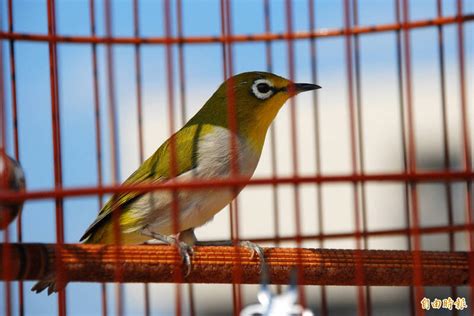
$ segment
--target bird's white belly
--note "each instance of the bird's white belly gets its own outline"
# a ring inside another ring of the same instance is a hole
[[[173,210],[176,206],[179,210],[179,231],[201,226],[212,219],[214,215],[232,201],[242,188],[222,187],[207,187],[200,189],[194,189],[178,190],[176,203],[173,203],[173,194],[168,191],[159,191],[149,193],[135,203],[133,209],[142,214],[152,214],[147,216],[149,220],[148,227],[155,232],[166,235],[173,234]],[[196,168],[182,174],[175,179],[179,181],[184,181],[219,179],[231,176],[230,139],[231,132],[227,129],[220,127],[215,127],[214,131],[202,137],[199,141]],[[256,169],[260,156],[246,140],[241,137],[236,136],[235,152],[238,163],[238,175],[250,178]]]

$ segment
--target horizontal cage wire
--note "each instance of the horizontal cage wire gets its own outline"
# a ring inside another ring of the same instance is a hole
[[[140,1],[0,0],[0,185],[0,245],[1,313],[7,315],[137,315],[249,315],[242,311],[299,308],[318,315],[420,315],[438,310],[472,315],[473,275],[473,153],[474,91],[472,87],[474,72],[474,2],[469,0],[443,1],[376,0]],[[54,280],[52,296],[32,291]],[[89,229],[101,209],[98,224]]]

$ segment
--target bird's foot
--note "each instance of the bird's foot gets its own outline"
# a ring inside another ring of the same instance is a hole
[[[186,271],[185,276],[186,277],[190,274],[192,267],[191,257],[193,256],[194,252],[193,248],[184,242],[180,241],[176,238],[172,238],[175,240],[172,244],[173,245],[177,248],[180,255],[182,259],[183,263],[186,267]]]
[[[236,243],[239,246],[247,249],[250,250],[251,254],[250,259],[253,259],[257,254],[259,258],[261,263],[261,266],[264,266],[266,262],[265,260],[264,249],[257,244],[253,242],[249,241],[240,241]],[[233,242],[229,240],[230,241],[197,241],[194,245],[201,246],[234,246]]]
[[[192,266],[191,257],[194,253],[192,246],[191,246],[184,242],[179,240],[177,237],[173,236],[163,235],[152,231],[147,228],[142,230],[142,234],[146,236],[150,237],[163,242],[169,245],[172,245],[176,247],[182,259],[183,263],[186,267],[186,271],[185,276],[186,277],[190,274]]]
[[[251,254],[250,259],[253,259],[255,256],[257,254],[263,266],[264,263],[265,265],[265,260],[264,251],[262,247],[255,243],[250,241],[241,241],[237,244],[239,244],[239,246],[243,247],[249,250],[250,250]]]

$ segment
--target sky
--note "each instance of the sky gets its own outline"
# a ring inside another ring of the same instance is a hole
[[[364,151],[366,172],[399,172],[403,169],[396,59],[396,35],[392,32],[364,35],[360,37]],[[63,185],[68,188],[97,185],[97,177],[91,45],[86,44],[58,44],[59,94],[63,175]],[[54,185],[48,44],[18,40],[15,44],[15,53],[19,118],[20,160],[25,170],[29,190],[52,189]],[[317,83],[324,88],[318,92],[320,115],[321,170],[323,174],[346,174],[351,172],[349,126],[344,38],[322,38],[317,41]],[[418,165],[424,170],[440,169],[442,165],[442,140],[437,28],[415,29],[411,34],[414,115]],[[122,182],[139,164],[134,45],[117,45],[113,48],[119,148],[119,177]],[[140,49],[142,56],[143,128],[146,158],[169,136],[168,103],[164,45],[143,45]],[[196,112],[223,80],[222,49],[219,44],[192,44],[184,47],[187,117]],[[450,153],[453,169],[462,166],[456,25],[444,26]],[[243,191],[239,198],[241,236],[250,238],[274,234],[272,192],[269,187],[252,187]],[[403,228],[403,185],[395,184],[367,185],[368,229]],[[344,183],[323,186],[325,232],[351,232],[354,228],[351,184]],[[309,94],[296,97],[298,160],[301,175],[315,174],[314,104]],[[183,1],[183,36],[220,36],[219,0]],[[34,200],[26,203],[23,215],[23,241],[28,242],[55,242],[54,200]],[[65,242],[76,243],[99,209],[98,197],[65,198]],[[56,0],[57,32],[62,35],[90,36],[88,1],[72,0]],[[21,33],[47,34],[46,2],[38,0],[15,0],[13,9],[14,31]],[[263,1],[233,0],[232,5],[233,34],[264,33]],[[108,131],[106,58],[104,45],[98,45],[98,71],[102,129],[101,133],[105,184],[111,184],[110,141]],[[68,311],[71,315],[100,314],[100,286],[96,284],[70,284],[67,289]],[[420,185],[420,208],[422,225],[441,225],[446,222],[443,185],[439,184]],[[283,107],[274,125],[279,176],[293,175],[289,107]],[[236,43],[233,48],[233,73],[266,69],[265,44],[257,43]],[[395,23],[392,1],[359,0],[359,24],[366,25]],[[163,2],[139,1],[140,36],[163,36]],[[315,0],[316,30],[339,28],[344,26],[342,1]],[[113,36],[133,36],[132,1],[118,0],[112,4]],[[30,293],[31,282],[25,282],[25,307],[28,315],[47,315],[57,310],[57,297]],[[303,234],[317,233],[315,185],[301,187]],[[282,185],[278,189],[282,236],[295,234],[292,187]],[[310,40],[297,40],[295,44],[295,81],[311,82]],[[174,287],[170,285],[152,285],[152,310],[159,315],[173,314]],[[230,287],[225,285],[214,286],[198,285],[196,301],[200,310],[205,311],[212,299],[230,304]],[[224,210],[209,224],[198,230],[198,239],[229,238],[228,210]],[[465,23],[465,51],[467,87],[472,87],[474,63],[474,22]],[[288,77],[287,42],[277,41],[271,44],[273,72]],[[436,1],[431,0],[410,1],[410,18],[414,21],[436,17]],[[354,288],[329,288],[330,305],[344,304],[350,311],[357,307]],[[143,312],[142,285],[127,285],[125,309],[130,315]],[[271,1],[271,31],[279,33],[286,31],[285,1]],[[293,2],[293,30],[309,31],[307,0]],[[407,246],[404,237],[370,239],[369,246],[385,249],[402,249]],[[13,154],[10,81],[6,79],[7,151]],[[178,129],[182,121],[179,98],[177,67],[177,50],[173,47],[176,117],[174,125]],[[270,148],[268,139],[255,177],[271,176]],[[454,186],[455,221],[463,223],[462,183]],[[387,296],[406,301],[406,288],[391,288],[381,292],[388,295],[373,295],[378,302],[390,301]],[[447,236],[424,237],[424,249],[445,250]],[[103,1],[95,1],[97,34],[104,36]],[[474,91],[467,88],[469,122],[474,122]],[[353,240],[336,240],[327,242],[326,247],[354,248]],[[255,302],[256,286],[245,286],[244,303]],[[4,74],[10,72],[8,43],[3,41]],[[444,15],[456,14],[455,1],[443,1]],[[2,0],[0,6],[2,30],[7,26],[6,1]],[[315,305],[319,302],[319,288],[313,287],[307,290]],[[474,0],[464,0],[464,14],[474,13]],[[113,314],[113,286],[109,286],[109,309]],[[466,246],[461,234],[456,242],[460,249]],[[172,33],[176,34],[176,19],[172,18]],[[14,224],[10,235],[17,236]],[[305,246],[320,246],[313,242]],[[174,15],[175,1],[171,1]],[[0,297],[5,297],[1,286]]]

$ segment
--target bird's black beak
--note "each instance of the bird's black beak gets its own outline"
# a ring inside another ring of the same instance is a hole
[[[305,83],[295,83],[294,86],[295,92],[297,93],[314,90],[322,88],[321,87],[321,86],[313,84]]]
[[[302,92],[314,90],[322,88],[321,87],[321,86],[313,84],[305,83],[290,83],[289,85],[278,90],[279,91],[284,91],[290,95],[290,97],[298,94]]]

